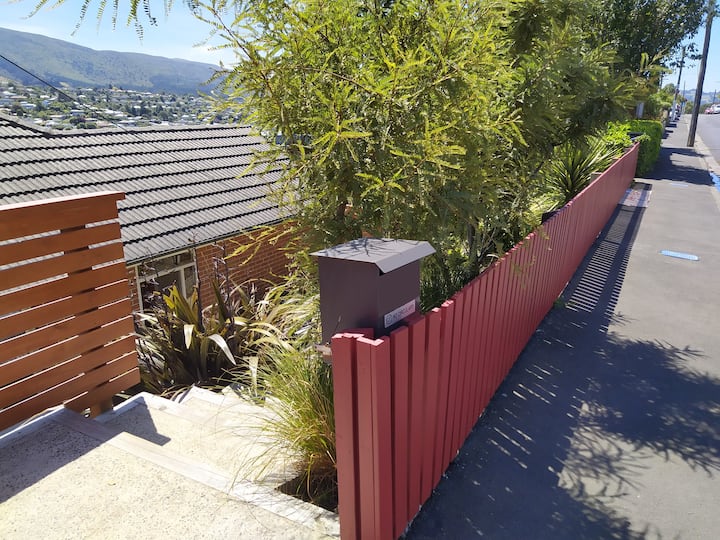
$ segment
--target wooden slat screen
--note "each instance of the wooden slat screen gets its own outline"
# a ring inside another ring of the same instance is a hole
[[[63,404],[78,411],[106,407],[113,395],[139,382],[138,364],[133,335],[132,315],[117,213],[117,201],[125,198],[121,192],[101,192],[87,195],[0,206],[0,429],[7,428],[52,406]]]

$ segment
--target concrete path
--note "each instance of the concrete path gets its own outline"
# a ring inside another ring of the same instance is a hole
[[[668,131],[659,163],[650,179],[639,179],[651,193],[648,208],[619,207],[556,306],[544,321],[464,445],[457,459],[408,531],[407,539],[471,538],[512,539],[715,539],[720,537],[720,191],[712,184],[707,169],[718,165],[703,158],[701,141],[694,150],[686,148],[687,118]],[[697,261],[661,255],[664,250],[699,256]]]

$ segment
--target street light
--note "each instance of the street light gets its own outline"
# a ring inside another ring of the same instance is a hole
[[[679,118],[680,114],[676,114],[678,103],[678,98],[680,89],[680,85],[682,73],[685,61],[686,51],[686,46],[682,46],[682,52],[681,59],[679,65],[679,71],[677,84],[675,88],[674,96],[671,111],[671,119]]]

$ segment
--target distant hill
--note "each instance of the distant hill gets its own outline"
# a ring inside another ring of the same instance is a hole
[[[111,85],[131,90],[158,92],[163,91],[180,94],[196,93],[213,74],[214,65],[142,54],[107,51],[98,51],[63,41],[39,35],[0,28],[0,54],[55,85],[65,83],[73,87],[105,87]],[[0,58],[0,77],[7,77],[27,85],[38,85],[37,80]]]

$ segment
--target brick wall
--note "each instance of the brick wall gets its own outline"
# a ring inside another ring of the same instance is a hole
[[[276,283],[287,273],[288,258],[285,251],[290,241],[289,225],[281,224],[275,226],[257,230],[220,241],[214,244],[203,245],[196,248],[196,262],[200,279],[200,293],[203,306],[207,306],[214,301],[212,282],[218,272],[224,277],[223,253],[227,254],[228,273],[233,283],[240,284],[250,281],[255,281],[260,289],[269,282]],[[127,268],[129,283],[129,294],[134,312],[140,310],[140,301],[138,295],[137,266],[131,266]]]
[[[234,284],[240,284],[254,280],[261,289],[267,284],[264,280],[276,283],[287,273],[288,257],[285,250],[290,240],[287,225],[282,224],[270,228],[266,228],[243,234],[208,245],[201,246],[196,249],[196,261],[200,278],[200,294],[204,307],[213,302],[212,281],[218,273],[224,276],[223,253],[227,254],[228,275]]]

